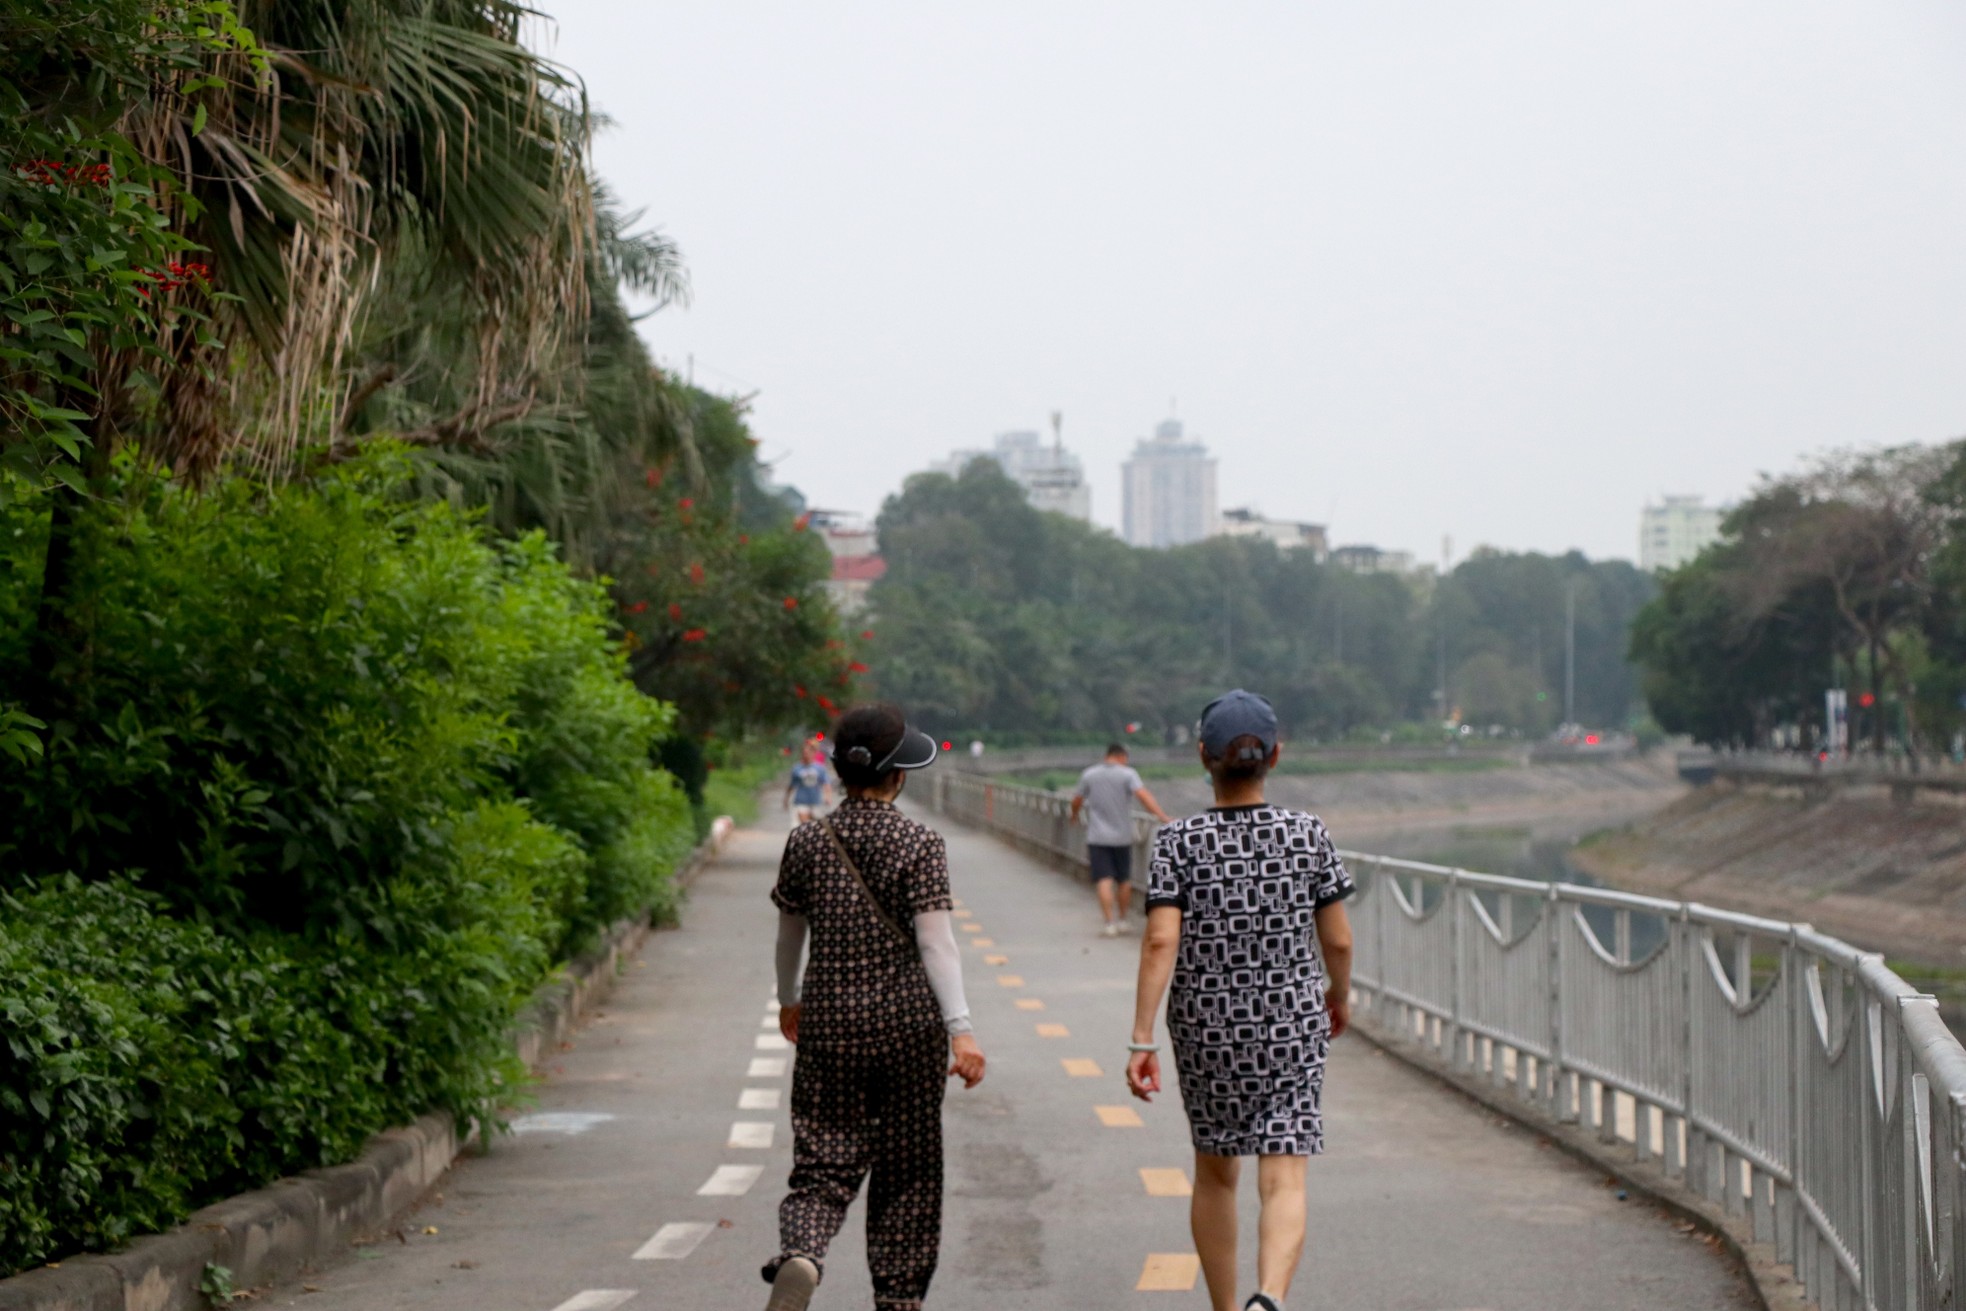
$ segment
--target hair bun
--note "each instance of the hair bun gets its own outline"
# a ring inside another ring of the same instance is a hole
[[[870,765],[873,760],[873,755],[867,747],[857,745],[848,749],[845,753],[845,758],[851,763],[862,766]]]

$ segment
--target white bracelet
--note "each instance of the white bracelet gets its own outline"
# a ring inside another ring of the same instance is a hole
[[[1161,1046],[1157,1043],[1139,1043],[1129,1042],[1128,1047],[1129,1052],[1137,1054],[1141,1053],[1152,1054],[1157,1054]]]

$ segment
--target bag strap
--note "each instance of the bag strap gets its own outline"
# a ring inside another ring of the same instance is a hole
[[[914,936],[906,932],[874,895],[868,886],[857,864],[848,852],[829,815],[820,821],[834,848],[860,892],[883,923],[897,936],[912,948],[916,947]]]

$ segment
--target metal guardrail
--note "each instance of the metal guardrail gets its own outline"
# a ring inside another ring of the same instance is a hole
[[[1756,751],[1699,753],[1700,762],[1716,777],[1802,787],[1806,791],[1828,792],[1843,786],[1876,786],[1889,788],[1897,799],[1908,800],[1913,791],[1926,790],[1957,794],[1966,793],[1966,767],[1940,756],[1862,755],[1825,761],[1809,754]],[[1694,757],[1694,753],[1682,753],[1682,764]]]
[[[1362,892],[1352,903],[1358,1015],[1457,1070],[1507,1086],[1541,1115],[1594,1128],[1605,1142],[1624,1142],[1685,1187],[1750,1222],[1757,1240],[1771,1242],[1820,1306],[1838,1311],[1936,1311],[1966,1302],[1957,1280],[1966,1258],[1966,1052],[1940,1019],[1934,998],[1918,993],[1871,955],[1800,925],[1597,888],[1549,884],[1346,851]],[[1083,862],[1083,832],[1069,822],[1069,798],[968,775],[935,778],[934,808],[1034,851]],[[1155,825],[1136,816],[1136,848],[1142,868]]]

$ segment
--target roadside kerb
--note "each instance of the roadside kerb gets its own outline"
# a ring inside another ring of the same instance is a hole
[[[225,1266],[236,1289],[264,1288],[331,1260],[361,1235],[384,1232],[446,1173],[466,1145],[449,1114],[429,1114],[406,1126],[382,1132],[349,1164],[306,1172],[203,1208],[173,1231],[138,1238],[119,1252],[80,1256],[0,1280],[0,1311],[200,1311],[209,1305],[199,1288],[209,1266]],[[533,1069],[570,1036],[581,1017],[609,993],[623,961],[634,954],[652,930],[650,915],[617,921],[594,950],[572,962],[540,988],[519,1016],[513,1032],[515,1051]],[[723,819],[674,875],[675,886],[686,890],[713,858],[732,827]]]

